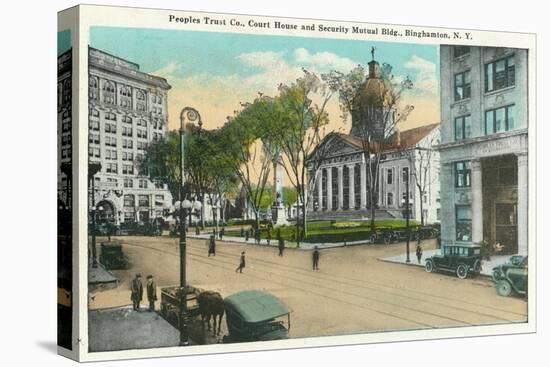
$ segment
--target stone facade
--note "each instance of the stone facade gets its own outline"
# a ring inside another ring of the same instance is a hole
[[[153,182],[147,177],[139,174],[136,162],[144,155],[144,150],[151,141],[163,138],[167,127],[167,94],[170,86],[165,79],[141,72],[138,65],[93,48],[89,48],[89,163],[101,163],[101,171],[95,175],[94,185],[95,191],[95,205],[98,210],[98,221],[110,220],[118,224],[127,221],[142,221],[164,216],[172,207],[172,197],[166,186]]]
[[[527,62],[527,50],[486,47],[441,46],[440,54],[441,80],[441,143],[439,147],[441,164],[441,184],[442,246],[458,243],[475,244],[485,243],[491,246],[502,247],[502,253],[513,254],[527,254],[527,213],[528,147]]]
[[[433,124],[396,133],[399,143],[393,142],[383,151],[378,169],[378,197],[374,205],[389,217],[402,218],[404,214],[406,193],[406,178],[409,177],[409,192],[411,208],[411,219],[421,221],[421,210],[424,211],[425,223],[439,222],[439,154],[430,147],[439,142],[439,124]],[[368,216],[371,203],[368,202],[367,187],[367,164],[364,158],[363,147],[360,138],[348,134],[330,133],[320,144],[329,144],[329,147],[323,147],[324,151],[328,152],[317,172],[309,172],[310,176],[315,174],[313,191],[308,210],[311,213],[310,217],[331,217],[334,212],[344,212],[350,216],[363,217]],[[430,163],[427,167],[424,193],[421,197],[414,175],[420,164],[421,156],[431,149]]]

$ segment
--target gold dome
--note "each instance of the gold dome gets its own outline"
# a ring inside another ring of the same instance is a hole
[[[385,104],[388,91],[382,79],[376,78],[368,78],[364,84],[360,92],[359,101],[360,105],[371,106],[377,106]]]

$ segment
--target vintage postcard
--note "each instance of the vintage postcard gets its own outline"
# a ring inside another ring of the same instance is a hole
[[[535,328],[534,159],[535,35],[527,34],[333,21],[81,5],[60,13],[58,35],[58,300],[59,353],[83,361],[211,353],[532,332]]]

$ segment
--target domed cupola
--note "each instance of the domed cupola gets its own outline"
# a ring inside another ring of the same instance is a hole
[[[352,119],[352,126],[350,134],[360,137],[364,137],[367,135],[378,137],[384,136],[384,119],[388,114],[383,112],[387,112],[389,91],[382,77],[381,69],[379,64],[374,58],[374,46],[371,51],[372,59],[368,64],[368,76],[359,89],[353,110],[351,113]]]

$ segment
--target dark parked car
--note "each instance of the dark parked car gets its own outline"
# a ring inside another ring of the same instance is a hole
[[[481,250],[480,246],[474,245],[468,245],[455,245],[445,246],[442,250],[442,254],[431,257],[426,259],[425,268],[427,272],[440,271],[438,270],[453,272],[461,279],[465,279],[468,275],[477,276],[481,271]]]
[[[528,281],[528,257],[519,255],[510,257],[509,262],[493,268],[492,278],[495,283],[495,287],[498,294],[502,296],[508,296],[514,293],[522,295],[526,294]]]
[[[101,253],[99,261],[109,270],[114,269],[129,269],[129,264],[128,257],[124,253],[122,249],[122,244],[118,241],[114,241],[110,242],[105,242],[101,243]]]

